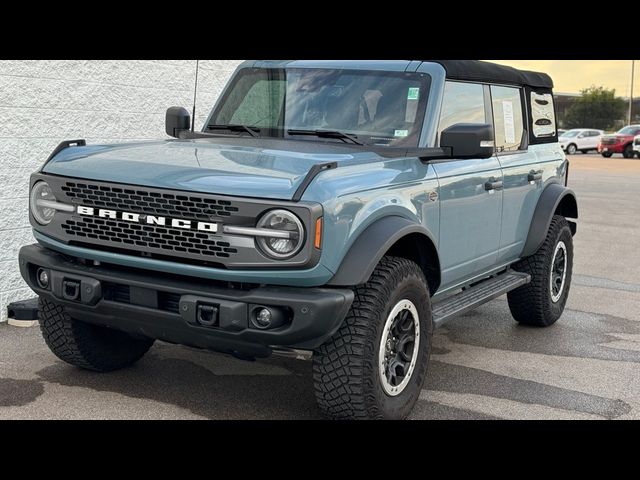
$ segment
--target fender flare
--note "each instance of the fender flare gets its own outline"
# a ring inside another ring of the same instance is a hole
[[[397,241],[408,235],[416,233],[424,235],[433,245],[437,245],[429,231],[422,225],[411,221],[401,216],[387,216],[376,221],[363,230],[351,246],[349,250],[342,260],[337,272],[327,284],[334,286],[352,286],[366,283],[380,260]],[[437,272],[440,273],[439,259],[435,257]]]
[[[538,250],[543,243],[554,215],[563,203],[562,214],[567,217],[578,219],[577,201],[574,192],[570,189],[560,184],[554,183],[547,186],[541,194],[535,209],[526,240],[521,256],[523,258],[532,255]],[[576,230],[575,222],[571,222],[572,234],[575,234]]]

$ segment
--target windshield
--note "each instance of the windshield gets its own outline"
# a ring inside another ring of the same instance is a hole
[[[254,128],[258,136],[305,140],[341,142],[347,139],[339,136],[328,137],[301,134],[300,131],[331,131],[355,137],[359,143],[388,146],[417,147],[425,110],[430,76],[418,73],[349,70],[335,69],[301,69],[249,68],[241,70],[225,93],[209,120],[205,131],[220,131],[215,125],[241,125]],[[234,128],[238,135],[246,134],[246,130]]]
[[[561,134],[561,136],[566,137],[576,137],[580,132],[581,134],[581,130],[570,130]]]
[[[618,131],[617,133],[623,135],[636,135],[640,134],[640,127],[636,126],[627,126]]]

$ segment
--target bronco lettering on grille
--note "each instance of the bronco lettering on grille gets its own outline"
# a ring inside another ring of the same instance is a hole
[[[152,225],[169,226],[174,228],[189,229],[195,228],[200,231],[212,233],[216,233],[218,229],[218,225],[214,223],[171,218],[160,216],[148,215],[130,212],[123,212],[101,208],[99,209],[79,205],[76,209],[78,214],[88,216],[96,216],[101,218],[118,219],[125,221],[137,223],[144,223]]]

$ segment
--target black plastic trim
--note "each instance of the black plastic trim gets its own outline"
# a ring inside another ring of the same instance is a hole
[[[435,245],[432,236],[425,227],[400,216],[388,216],[376,221],[365,229],[352,245],[343,259],[337,272],[327,284],[334,286],[354,286],[367,282],[373,271],[380,260],[397,241],[406,236],[413,233],[420,233]],[[435,283],[439,284],[440,272],[439,258],[427,260],[438,264],[434,266],[438,273],[438,279]],[[437,289],[437,285],[429,285],[433,289]]]
[[[59,153],[63,150],[70,147],[74,145],[77,146],[86,146],[86,140],[82,139],[78,139],[76,140],[68,140],[64,141],[57,145],[57,146],[49,156],[42,166],[42,169],[50,161]]]
[[[527,238],[522,252],[521,257],[526,257],[532,255],[538,250],[544,241],[554,214],[563,199],[568,196],[573,197],[576,207],[575,216],[570,218],[578,218],[577,211],[577,202],[574,192],[570,189],[558,183],[552,183],[545,188],[538,201],[530,226]],[[572,233],[576,231],[574,222]]]
[[[308,187],[318,174],[325,170],[337,168],[338,165],[336,161],[313,165],[293,195],[292,200],[296,202],[300,201],[304,193]]]

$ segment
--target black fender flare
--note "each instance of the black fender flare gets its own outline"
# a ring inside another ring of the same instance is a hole
[[[540,247],[546,237],[552,218],[561,206],[560,213],[566,217],[577,220],[578,216],[577,202],[574,192],[570,189],[560,184],[552,183],[545,188],[541,194],[535,209],[521,257],[523,258],[534,254]],[[575,222],[570,222],[572,234],[576,234],[576,226]]]
[[[395,243],[408,235],[415,234],[423,235],[433,246],[437,245],[429,231],[422,225],[400,216],[392,215],[377,220],[362,231],[343,258],[339,268],[328,284],[334,286],[354,286],[367,282],[378,263]],[[436,250],[436,258],[431,258],[432,268],[437,269],[439,283],[440,266]]]

